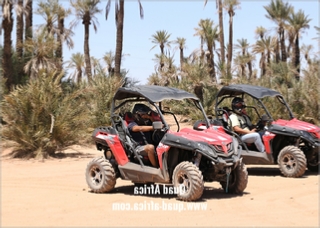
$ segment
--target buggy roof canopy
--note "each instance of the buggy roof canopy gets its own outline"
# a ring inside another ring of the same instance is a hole
[[[220,97],[225,95],[236,96],[241,95],[245,93],[257,99],[270,96],[280,96],[282,95],[278,92],[274,90],[259,86],[256,86],[244,84],[236,84],[234,85],[224,86],[219,92],[216,97]]]
[[[188,98],[196,100],[198,100],[198,98],[193,94],[176,88],[159,86],[151,85],[137,85],[139,86],[127,87],[123,87],[119,88],[114,97],[115,100],[120,100],[128,98],[143,97],[147,99],[152,102],[160,102],[166,99],[182,100],[183,99]]]

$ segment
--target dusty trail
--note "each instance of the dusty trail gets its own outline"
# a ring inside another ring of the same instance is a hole
[[[187,204],[176,200],[175,195],[170,194],[142,195],[134,195],[134,187],[131,182],[118,179],[114,192],[107,194],[96,194],[90,193],[85,181],[85,168],[88,161],[93,157],[102,155],[93,147],[75,146],[66,151],[69,157],[62,159],[50,159],[45,161],[10,159],[4,155],[10,153],[10,147],[1,151],[1,227],[70,227],[148,227],[153,226],[198,227],[319,227],[319,175],[307,171],[304,177],[296,179],[282,177],[277,166],[248,166],[249,178],[248,186],[242,196],[225,194],[218,183],[205,183],[205,190],[201,201]],[[141,207],[136,211],[116,210],[114,205],[123,207],[127,205]],[[181,211],[182,206],[185,210]]]

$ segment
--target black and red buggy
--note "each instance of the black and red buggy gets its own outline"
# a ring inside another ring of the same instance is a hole
[[[86,181],[91,190],[96,193],[110,192],[114,189],[117,178],[130,181],[138,185],[158,183],[171,186],[176,189],[185,190],[176,192],[178,199],[185,201],[195,201],[202,196],[204,188],[204,182],[218,181],[226,193],[242,193],[247,186],[248,178],[247,170],[241,158],[241,148],[236,138],[220,130],[216,130],[206,115],[199,100],[195,95],[176,88],[156,86],[141,86],[119,88],[115,94],[112,102],[111,113],[112,126],[99,127],[94,130],[92,137],[98,150],[103,152],[103,156],[92,159],[87,165],[86,172]],[[155,146],[159,168],[152,167],[147,157],[140,156],[135,149],[135,143],[127,129],[128,119],[127,114],[132,112],[136,105],[146,105],[159,117],[159,121],[153,122],[154,131],[152,135],[152,142]],[[180,129],[179,123],[176,116],[169,107],[185,105],[195,113],[203,116],[203,122],[206,129],[200,131],[189,128]],[[166,122],[167,118],[175,119],[175,126],[171,126]],[[176,126],[176,132],[170,129]]]
[[[296,119],[282,95],[277,91],[265,87],[242,84],[235,84],[222,87],[216,96],[215,110],[217,119],[224,127],[227,133],[233,134],[231,124],[228,118],[232,111],[231,102],[234,97],[240,97],[246,102],[246,109],[253,122],[256,121],[255,127],[264,126],[259,123],[266,119],[266,126],[259,129],[264,134],[261,134],[265,149],[264,153],[258,152],[254,145],[250,145],[240,142],[243,148],[242,155],[244,164],[278,164],[282,174],[287,177],[299,177],[305,174],[306,168],[311,171],[315,172],[319,172],[320,136],[320,127],[300,120]]]

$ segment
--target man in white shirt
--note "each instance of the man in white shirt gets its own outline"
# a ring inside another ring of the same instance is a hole
[[[259,133],[256,132],[256,128],[250,129],[252,125],[250,121],[248,118],[243,112],[246,106],[242,98],[236,97],[232,100],[232,109],[233,113],[229,116],[232,129],[238,134],[239,134],[242,141],[248,143],[254,143],[257,148],[260,152],[264,152],[265,148],[263,144]]]

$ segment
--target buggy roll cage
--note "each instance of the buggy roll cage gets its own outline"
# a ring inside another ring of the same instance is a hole
[[[259,104],[265,111],[269,118],[271,122],[274,120],[266,107],[263,103],[260,98],[258,98],[254,97],[247,93],[242,93],[241,96],[242,100],[243,99],[245,94],[249,95],[251,97],[256,101],[258,102],[258,106]],[[279,101],[281,103],[286,107],[289,113],[290,119],[293,119],[294,117],[294,116],[291,110],[288,105],[285,101],[283,97],[280,95],[276,95],[276,97]],[[215,107],[217,108],[222,102],[223,100],[227,98],[231,98],[240,95],[224,95],[223,97],[222,95],[220,99],[217,98],[216,100],[216,104]],[[259,113],[257,111],[256,107],[252,106],[247,106],[245,107],[253,108],[259,117],[260,117]],[[215,112],[216,116],[218,116],[218,110],[219,110],[218,108]]]

